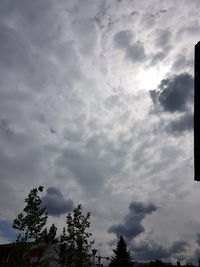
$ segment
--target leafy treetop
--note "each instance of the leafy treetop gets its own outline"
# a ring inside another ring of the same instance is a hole
[[[21,212],[13,222],[13,228],[19,230],[20,232],[17,238],[18,243],[19,242],[26,242],[30,239],[37,241],[40,237],[42,230],[46,223],[48,218],[46,208],[41,206],[42,202],[42,201],[38,195],[38,193],[43,191],[43,186],[39,186],[38,188],[33,188],[30,192],[28,196],[25,200],[26,205],[22,213]]]

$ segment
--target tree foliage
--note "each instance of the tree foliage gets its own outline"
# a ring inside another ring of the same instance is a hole
[[[116,249],[113,250],[114,254],[114,255],[111,259],[111,261],[109,265],[109,267],[130,267],[133,265],[131,264],[132,258],[130,253],[131,252],[127,250],[127,246],[125,242],[123,237],[121,235],[120,238],[117,242]]]
[[[38,241],[45,244],[56,244],[58,242],[58,238],[56,237],[57,231],[57,226],[56,228],[55,224],[52,224],[50,228],[49,227],[49,232],[47,228],[45,228],[41,234],[39,239]]]
[[[25,200],[26,206],[13,222],[13,228],[20,232],[17,237],[16,244],[18,247],[22,247],[23,252],[23,256],[17,265],[21,267],[28,266],[32,251],[37,250],[40,252],[37,262],[37,266],[47,267],[52,263],[58,263],[62,266],[77,267],[86,267],[90,266],[89,260],[90,254],[90,249],[94,241],[90,241],[90,236],[93,235],[86,230],[90,227],[90,213],[83,215],[81,205],[78,205],[73,211],[66,216],[66,224],[59,238],[57,238],[57,228],[53,223],[48,231],[46,225],[48,216],[46,209],[42,204],[42,200],[38,194],[43,191],[43,186],[39,186],[38,188],[33,188]],[[29,243],[30,240],[34,243]]]
[[[40,238],[43,228],[45,225],[47,221],[48,216],[47,215],[46,207],[41,207],[42,201],[38,195],[38,193],[43,191],[43,186],[39,186],[38,188],[33,188],[30,192],[28,196],[25,200],[26,205],[22,213],[21,212],[13,222],[13,228],[20,231],[19,236],[18,234],[17,241],[20,242],[26,242],[30,239],[32,239],[36,241]]]
[[[91,233],[87,232],[87,230],[90,226],[89,217],[90,219],[90,212],[83,216],[81,205],[79,205],[73,210],[73,214],[69,213],[66,217],[66,227],[63,228],[63,231],[60,237],[60,246],[59,250],[60,252],[59,259],[60,257],[60,262],[63,266],[84,267],[90,266],[89,261],[89,257],[90,249],[94,241],[90,241]]]

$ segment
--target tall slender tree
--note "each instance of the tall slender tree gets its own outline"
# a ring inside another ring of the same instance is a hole
[[[60,237],[59,248],[59,258],[61,266],[86,267],[90,266],[89,258],[90,256],[90,249],[94,241],[90,241],[91,233],[87,232],[87,228],[89,228],[90,224],[89,217],[90,219],[90,213],[83,215],[81,205],[79,205],[73,210],[73,214],[69,213],[66,217],[66,227],[63,228],[63,231]]]
[[[116,247],[117,248],[113,250],[114,254],[114,255],[111,259],[111,261],[109,265],[109,267],[131,267],[132,265],[132,258],[130,253],[131,252],[127,250],[127,246],[124,240],[123,236],[120,236],[120,238],[117,242]]]
[[[19,236],[18,234],[17,241],[20,242],[26,242],[30,239],[36,241],[40,238],[43,228],[46,224],[48,216],[47,215],[46,207],[41,207],[42,201],[39,196],[38,193],[43,191],[43,186],[39,186],[38,188],[33,188],[30,192],[28,196],[25,200],[26,205],[22,212],[21,212],[13,222],[13,228],[20,231]]]
[[[16,247],[20,253],[23,257],[16,259],[16,266],[24,267],[29,265],[29,259],[32,247],[31,243],[29,241],[35,242],[39,243],[44,235],[44,227],[46,224],[48,216],[47,215],[46,207],[42,207],[42,201],[39,195],[39,193],[43,191],[43,186],[39,186],[38,188],[33,188],[30,192],[28,196],[25,200],[26,205],[22,212],[18,215],[16,219],[14,219],[12,227],[19,231],[16,242]]]

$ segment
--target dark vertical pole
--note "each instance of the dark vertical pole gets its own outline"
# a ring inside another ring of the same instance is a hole
[[[194,97],[194,180],[199,181],[200,181],[200,42],[198,42],[195,46],[195,78]]]

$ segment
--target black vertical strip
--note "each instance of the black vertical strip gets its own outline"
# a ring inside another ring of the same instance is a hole
[[[195,75],[194,94],[194,180],[199,181],[200,181],[200,128],[199,130],[200,126],[200,42],[198,42],[195,47],[195,71],[194,75]]]

